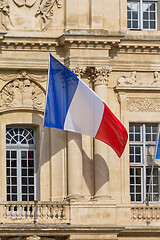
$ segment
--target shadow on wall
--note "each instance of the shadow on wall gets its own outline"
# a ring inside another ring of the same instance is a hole
[[[97,154],[95,154],[94,157],[94,163],[96,160],[95,168],[94,166],[95,170],[95,195],[96,193],[105,183],[109,182],[109,169],[107,164],[105,160],[101,155]]]
[[[82,144],[81,144],[76,143],[77,146],[82,155],[82,173],[89,192],[92,197],[105,183],[109,181],[109,170],[105,160],[101,155],[97,154],[94,155],[94,159],[91,159],[82,148]],[[64,156],[64,152],[63,151],[63,155],[61,151],[67,146],[66,140],[67,141],[66,131],[52,128],[44,128],[44,141],[42,155],[42,165],[49,161],[51,157],[56,155],[59,159]],[[74,137],[74,133],[69,136],[69,138],[71,142],[73,135]],[[82,141],[82,136],[78,133],[80,142]],[[62,156],[57,156],[60,154]],[[79,160],[81,161],[81,157]],[[96,159],[96,163],[95,165],[95,161]],[[74,150],[73,153],[74,155]]]

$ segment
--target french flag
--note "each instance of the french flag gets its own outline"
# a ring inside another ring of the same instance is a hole
[[[127,141],[128,135],[126,129],[116,117],[102,100],[97,96],[95,92],[91,89],[76,75],[70,70],[61,63],[50,54],[50,58],[48,78],[48,83],[46,99],[46,104],[44,118],[44,127],[51,127],[65,130],[87,135],[100,140],[105,143],[112,147],[119,157],[121,156],[124,150]]]

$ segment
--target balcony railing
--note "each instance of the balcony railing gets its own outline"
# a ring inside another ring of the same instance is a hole
[[[1,222],[4,223],[21,223],[22,221],[28,223],[34,223],[32,222],[40,223],[49,224],[47,223],[56,224],[68,224],[69,222],[69,204],[66,202],[61,202],[63,203],[57,202],[58,203],[52,202],[4,202],[0,204],[0,208],[4,210],[2,211],[1,212]]]

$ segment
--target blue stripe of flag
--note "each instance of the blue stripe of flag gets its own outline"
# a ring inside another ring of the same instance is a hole
[[[62,129],[64,129],[64,124],[67,113],[72,100],[77,88],[78,84],[79,81],[77,76],[70,70],[62,64],[50,54],[50,58],[48,80],[48,87],[47,92],[46,103],[44,119],[44,126],[47,127],[52,127]]]
[[[160,159],[160,130],[158,133],[158,138],[156,148],[156,152],[155,159]]]

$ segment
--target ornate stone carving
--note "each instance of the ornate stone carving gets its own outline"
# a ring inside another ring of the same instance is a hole
[[[4,86],[0,93],[0,109],[3,109],[9,107],[31,107],[41,109],[44,109],[45,95],[41,88],[32,81],[31,81],[28,79],[18,80],[20,79],[15,79]]]
[[[25,239],[27,240],[40,240],[42,238],[40,236],[34,235],[32,236],[30,236]]]
[[[132,220],[145,221],[155,221],[160,219],[160,208],[158,207],[133,207],[132,209],[131,207],[132,215]]]
[[[86,71],[86,68],[82,68],[76,67],[75,68],[71,68],[71,71],[75,73],[79,78],[83,78],[82,77]]]
[[[128,98],[127,101],[127,110],[130,112],[160,112],[160,99],[150,98],[146,99],[142,98]]]
[[[9,1],[7,0],[0,0],[0,9],[1,19],[1,23],[4,27],[6,30],[13,29],[14,27],[10,17],[10,8]]]
[[[16,4],[17,5],[20,7],[24,6],[28,7],[32,7],[35,3],[37,0],[13,0]]]
[[[159,86],[160,86],[160,81],[159,74],[156,70],[156,72],[154,72],[154,79],[152,83],[152,85]]]
[[[26,70],[20,70],[18,74],[10,74],[4,75],[6,74],[0,74],[0,80],[3,81],[12,81],[16,79],[22,80],[23,79],[29,79],[35,81],[41,82],[45,82],[47,81],[47,77],[45,73],[45,75],[41,75],[39,76],[29,72]]]
[[[111,71],[111,68],[102,68],[100,69],[93,68],[89,69],[89,77],[88,75],[89,85],[92,86],[104,84],[108,85],[108,78]]]
[[[61,3],[60,0],[41,0],[40,4],[39,9],[38,9],[36,14],[35,17],[39,17],[40,18],[39,20],[40,28],[42,31],[46,29],[49,24],[51,23],[53,14],[53,6],[56,4],[59,9],[61,7]]]
[[[132,72],[130,77],[123,76],[119,77],[117,81],[118,85],[136,85],[137,84],[136,77],[137,73],[136,75],[136,71],[134,71]]]

